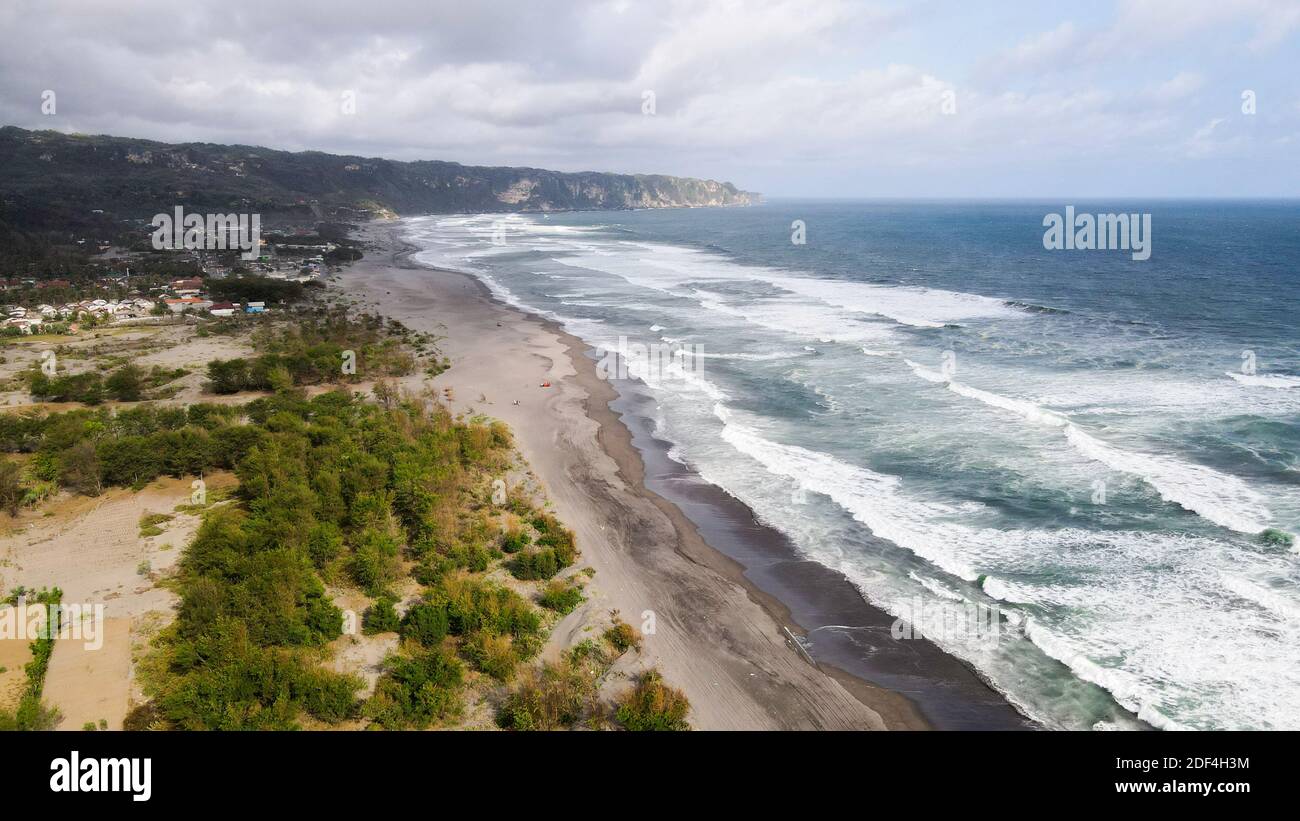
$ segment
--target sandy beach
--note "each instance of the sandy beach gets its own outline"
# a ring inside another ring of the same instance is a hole
[[[653,624],[644,641],[646,663],[655,665],[691,698],[691,725],[700,729],[919,729],[970,726],[1013,729],[1026,726],[1020,715],[965,667],[926,642],[891,642],[888,615],[870,606],[838,573],[799,558],[781,534],[756,522],[745,506],[671,462],[629,399],[598,377],[586,345],[554,324],[497,302],[476,279],[456,272],[438,271],[410,262],[397,223],[373,223],[359,230],[367,255],[330,282],[340,298],[442,337],[440,344],[454,365],[433,383],[449,395],[454,411],[500,418],[513,428],[520,448],[563,520],[576,532],[583,562],[597,571],[589,589],[597,605],[618,610],[632,625]],[[792,641],[827,625],[848,630],[823,633],[805,649]]]

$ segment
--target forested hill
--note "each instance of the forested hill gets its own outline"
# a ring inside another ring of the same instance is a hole
[[[229,146],[204,143],[171,144],[119,137],[77,135],[0,127],[0,219],[27,229],[56,229],[83,214],[99,210],[118,218],[145,218],[178,206],[201,211],[248,211],[266,214],[314,214],[319,218],[363,216],[360,212],[408,214],[449,212],[538,211],[741,205],[757,202],[760,196],[739,190],[731,183],[657,175],[630,175],[594,172],[565,173],[531,168],[478,167],[438,161],[405,162],[312,152],[295,153],[250,146]]]

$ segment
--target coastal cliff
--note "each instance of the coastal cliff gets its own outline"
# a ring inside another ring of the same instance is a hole
[[[143,218],[178,204],[195,210],[252,211],[267,214],[313,212],[319,217],[461,212],[518,212],[747,205],[760,201],[759,195],[737,189],[732,183],[659,175],[634,175],[593,172],[566,173],[533,168],[481,167],[438,161],[406,162],[313,152],[290,152],[250,146],[197,143],[173,144],[108,136],[75,135],[0,127],[0,196],[4,201],[4,218],[35,228],[52,221],[62,211],[100,211],[123,218]]]

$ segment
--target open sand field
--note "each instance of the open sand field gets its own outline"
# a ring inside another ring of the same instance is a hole
[[[34,511],[23,511],[16,520],[4,519],[10,530],[0,540],[0,585],[6,592],[20,585],[30,588],[60,587],[64,604],[103,605],[102,645],[72,638],[57,640],[44,683],[43,700],[63,714],[58,729],[81,729],[84,724],[105,721],[109,729],[119,729],[132,700],[140,697],[134,678],[134,666],[153,632],[172,618],[176,596],[157,582],[170,572],[199,525],[199,514],[174,512],[176,507],[190,502],[192,478],[161,478],[137,492],[114,488],[95,498],[60,495]],[[0,676],[0,700],[15,699],[26,680],[12,673],[29,656],[26,641],[0,641],[0,664],[10,669]],[[140,518],[152,513],[173,515],[158,535],[141,537]],[[216,474],[205,477],[209,493],[234,483],[232,474]]]
[[[245,334],[198,337],[196,324],[179,320],[171,324],[139,326],[109,326],[87,330],[77,335],[10,337],[0,339],[0,407],[38,406],[53,411],[80,407],[74,403],[39,403],[30,396],[23,373],[33,367],[40,367],[43,357],[55,353],[60,373],[75,374],[93,371],[105,373],[116,365],[129,361],[149,372],[156,366],[168,371],[184,368],[189,373],[162,386],[160,401],[167,404],[187,404],[197,402],[247,401],[248,396],[222,397],[203,393],[207,363],[214,359],[226,359],[248,356],[253,352]]]

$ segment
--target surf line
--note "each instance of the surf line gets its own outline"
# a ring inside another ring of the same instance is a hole
[[[1151,455],[1127,452],[1107,444],[1084,431],[1065,416],[1023,400],[1007,397],[960,383],[951,378],[952,370],[946,366],[942,372],[929,369],[909,359],[903,360],[919,378],[942,385],[951,391],[998,409],[1012,412],[1034,423],[1061,429],[1070,445],[1081,454],[1114,470],[1135,476],[1155,489],[1162,498],[1220,526],[1243,533],[1259,534],[1269,529],[1261,520],[1271,518],[1257,494],[1240,480],[1199,465],[1189,465]],[[1201,483],[1214,482],[1229,491],[1227,500],[1231,509],[1224,508],[1224,494],[1211,491],[1209,495],[1188,488],[1172,471],[1181,471]],[[1242,508],[1252,509],[1246,513],[1238,512]]]

